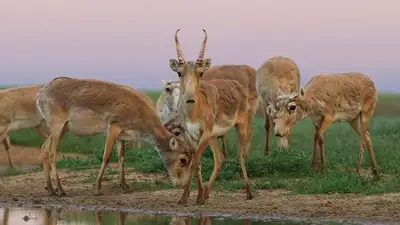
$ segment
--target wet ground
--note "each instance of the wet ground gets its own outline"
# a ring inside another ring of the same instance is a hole
[[[193,216],[199,216],[236,217],[266,219],[273,217],[282,218],[294,217],[312,219],[329,219],[336,220],[347,219],[359,221],[376,221],[393,224],[396,220],[400,225],[400,193],[394,193],[372,196],[348,194],[312,195],[298,195],[290,194],[283,190],[257,190],[253,200],[245,200],[245,194],[241,192],[212,191],[205,205],[199,206],[195,204],[195,189],[191,194],[189,201],[185,207],[176,204],[182,192],[180,189],[156,190],[149,188],[137,187],[137,183],[141,181],[155,182],[166,179],[166,174],[144,174],[136,172],[131,168],[127,168],[126,173],[127,182],[134,189],[129,193],[123,193],[117,186],[117,174],[110,174],[102,184],[103,195],[94,197],[93,190],[94,179],[97,174],[97,169],[78,171],[59,170],[63,186],[67,194],[67,197],[49,197],[44,187],[43,172],[37,172],[0,178],[0,205],[4,207],[51,207],[61,209],[109,210],[129,212],[155,212],[173,215],[181,214]],[[4,159],[4,151],[0,151],[0,159]],[[108,167],[118,168],[116,164],[112,164]],[[34,159],[26,159],[32,163]]]

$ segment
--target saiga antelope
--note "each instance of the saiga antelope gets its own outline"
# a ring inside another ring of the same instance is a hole
[[[171,119],[171,114],[176,111],[178,110],[179,99],[180,93],[179,81],[170,81],[162,80],[162,81],[164,88],[163,92],[161,93],[156,102],[156,109],[158,114],[163,122],[165,122]]]
[[[179,110],[180,92],[180,81],[167,81],[163,80],[164,86],[164,90],[160,96],[159,97],[156,104],[156,108],[159,115],[163,121],[163,123],[168,123],[166,122],[173,120],[175,124],[177,118],[173,118],[178,114],[179,114],[180,108]],[[222,152],[225,159],[227,157],[226,140],[225,135],[223,135],[219,137],[221,139],[222,145]]]
[[[248,105],[250,112],[248,115],[248,120],[247,135],[246,140],[250,143],[246,146],[245,153],[246,157],[250,152],[253,135],[253,128],[252,124],[253,118],[257,112],[258,104],[258,95],[256,87],[256,70],[248,65],[233,65],[228,64],[224,65],[216,65],[212,66],[207,70],[203,73],[202,80],[207,81],[217,79],[227,79],[236,81],[240,83],[244,89],[247,94],[248,98]],[[222,141],[225,142],[225,136],[221,136],[223,137]]]
[[[95,195],[101,194],[101,184],[103,175],[110,158],[114,144],[119,141],[118,155],[121,168],[123,172],[124,150],[124,140],[140,139],[152,144],[159,154],[174,183],[178,180],[187,179],[182,176],[187,176],[182,172],[187,171],[194,150],[190,145],[166,130],[155,110],[153,104],[149,103],[144,94],[127,86],[105,81],[90,79],[78,79],[66,77],[58,77],[51,81],[38,91],[37,102],[37,108],[45,120],[50,131],[49,137],[42,146],[45,183],[50,195],[65,195],[57,173],[55,161],[56,148],[63,135],[68,132],[78,136],[90,136],[105,132],[106,136],[104,155],[102,164],[97,177],[94,191]],[[50,178],[50,163],[55,175],[56,192],[53,188]],[[124,178],[120,176],[120,187],[125,190],[129,188]]]
[[[10,131],[14,131],[19,130],[25,128],[35,128],[36,131],[46,139],[49,135],[47,130],[42,124],[43,120],[38,112],[36,108],[36,98],[37,92],[43,85],[31,85],[33,86],[15,87],[0,90],[0,142],[3,142],[7,154],[9,165],[12,169],[13,166],[10,154],[11,145],[8,134]]]
[[[237,81],[225,79],[219,79],[204,81],[200,78],[211,65],[211,58],[204,59],[205,48],[207,39],[206,31],[203,29],[205,36],[197,61],[185,61],[183,56],[181,47],[178,38],[179,28],[175,34],[175,38],[178,60],[174,59],[169,59],[169,64],[171,69],[178,74],[181,88],[181,98],[180,107],[184,116],[185,124],[189,134],[197,141],[198,145],[192,162],[189,167],[184,173],[189,174],[181,178],[178,182],[186,187],[178,203],[182,205],[186,203],[190,193],[190,189],[194,171],[197,170],[198,189],[197,204],[204,204],[213,183],[222,166],[222,155],[217,142],[217,137],[225,134],[230,128],[235,127],[238,133],[238,150],[247,197],[247,199],[252,199],[250,184],[247,175],[245,164],[244,147],[247,135],[248,121],[248,114],[251,110],[248,104],[248,98],[247,93],[241,84]],[[214,169],[204,192],[201,175],[201,158],[208,144],[210,144],[214,157]]]
[[[256,70],[250,66],[246,65],[216,65],[211,67],[206,71],[205,71],[202,77],[204,81],[216,79],[227,79],[234,80],[240,83],[243,87],[247,93],[248,97],[248,105],[251,109],[251,113],[248,114],[248,123],[249,123],[247,135],[248,134],[246,138],[250,144],[246,146],[245,152],[247,156],[250,151],[253,134],[253,130],[252,121],[258,107],[256,83]],[[169,102],[169,110],[164,110],[167,112],[172,110],[178,107],[180,92],[179,82],[173,81],[175,82],[168,82],[164,83],[165,92],[161,95],[159,99],[167,99],[163,97],[165,95],[170,96],[174,96],[168,98]],[[227,157],[226,140],[226,134],[219,137],[222,143],[222,151],[225,158]],[[166,92],[171,94],[163,94]]]
[[[369,131],[369,124],[374,112],[378,97],[374,82],[367,76],[361,73],[352,73],[322,74],[314,76],[308,83],[305,88],[301,88],[299,92],[295,92],[290,94],[285,94],[278,96],[277,110],[268,107],[268,113],[273,119],[275,125],[274,130],[275,134],[279,136],[284,136],[298,122],[308,117],[314,121],[315,131],[312,164],[312,169],[318,170],[317,155],[317,145],[319,146],[322,166],[322,170],[326,170],[323,135],[325,131],[332,123],[346,121],[349,123],[356,133],[360,135],[361,139],[360,148],[360,156],[356,170],[359,174],[362,163],[364,151],[366,144],[371,161],[373,174],[375,178],[379,178],[376,162],[373,151]]]
[[[270,135],[273,124],[271,119],[268,115],[267,111],[269,107],[275,108],[278,94],[288,94],[298,92],[300,87],[300,72],[294,61],[286,57],[276,56],[278,57],[273,57],[264,62],[257,71],[257,89],[258,95],[262,103],[264,115],[266,136],[265,143],[265,148],[264,155],[267,155],[269,150]],[[283,136],[278,138],[279,142],[278,142],[281,147],[288,148],[289,142],[290,130]]]

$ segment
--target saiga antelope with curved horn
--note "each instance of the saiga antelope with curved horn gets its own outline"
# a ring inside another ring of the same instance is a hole
[[[360,173],[365,147],[367,147],[372,166],[372,171],[376,179],[380,179],[372,147],[372,144],[369,132],[369,124],[374,112],[378,98],[377,90],[373,81],[367,76],[361,73],[351,72],[353,73],[324,74],[320,74],[313,77],[307,84],[305,88],[301,88],[300,91],[278,96],[277,110],[268,114],[273,114],[274,130],[275,134],[280,136],[286,133],[300,121],[306,118],[310,118],[314,121],[315,130],[312,163],[312,169],[318,170],[317,155],[317,147],[319,147],[323,172],[327,169],[325,161],[324,148],[324,140],[323,135],[326,129],[333,123],[345,121],[349,123],[355,132],[361,137],[360,148],[360,156],[356,172]]]
[[[100,194],[103,175],[110,158],[114,144],[118,141],[121,146],[124,140],[141,139],[152,145],[160,155],[173,183],[185,178],[181,171],[188,169],[194,149],[186,142],[170,133],[164,126],[156,112],[153,104],[149,104],[143,93],[127,86],[105,81],[90,79],[78,79],[66,77],[59,77],[54,79],[40,89],[37,96],[37,107],[40,113],[45,120],[50,130],[50,135],[42,146],[44,173],[47,190],[50,195],[65,195],[57,173],[55,159],[56,149],[61,138],[67,131],[77,136],[90,136],[105,132],[106,138],[103,161],[97,177],[95,188],[95,196]],[[50,178],[50,163],[55,175],[56,192],[53,188]],[[119,163],[124,161],[124,147],[118,147]],[[130,187],[120,178],[120,186],[125,190]]]
[[[187,171],[183,171],[189,175],[182,176],[184,179],[180,179],[180,184],[185,186],[184,191],[178,203],[182,205],[186,203],[190,193],[191,183],[196,169],[197,171],[198,189],[197,204],[204,204],[213,183],[222,166],[221,152],[218,146],[217,137],[226,134],[232,127],[236,128],[238,135],[238,150],[245,187],[247,199],[252,199],[252,195],[250,185],[245,166],[245,162],[244,145],[249,143],[245,143],[247,135],[248,121],[248,114],[251,110],[248,104],[248,96],[243,86],[237,81],[225,79],[218,79],[203,81],[202,76],[211,67],[211,58],[204,59],[205,50],[207,39],[207,32],[203,29],[205,36],[197,61],[185,61],[178,38],[179,28],[175,34],[175,38],[178,60],[174,59],[169,59],[169,65],[172,70],[178,74],[181,88],[181,100],[180,105],[184,118],[187,131],[194,139],[198,141],[198,146],[191,164]],[[214,169],[204,192],[201,175],[201,158],[208,144],[210,144],[214,157]]]
[[[273,57],[264,62],[257,71],[257,89],[258,95],[262,103],[265,123],[265,128],[266,134],[264,155],[267,155],[269,150],[270,135],[273,125],[272,118],[275,115],[269,115],[268,112],[276,112],[277,96],[280,95],[293,93],[299,91],[300,87],[300,73],[299,69],[294,61],[286,57],[276,56],[278,57]],[[278,137],[279,142],[277,143],[282,147],[287,148],[289,144],[289,137],[291,132],[290,130],[281,137]]]

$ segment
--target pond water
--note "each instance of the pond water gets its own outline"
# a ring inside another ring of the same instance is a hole
[[[198,217],[182,216],[175,216],[159,214],[132,213],[122,212],[113,212],[103,211],[99,212],[91,211],[67,211],[59,209],[28,208],[0,208],[0,225],[140,225],[138,224],[145,225],[253,225],[276,224],[285,224],[289,225],[302,224],[346,224],[341,222],[323,222],[313,223],[309,221],[289,220],[268,220],[236,219],[230,218],[202,216]],[[348,224],[358,224],[356,223],[345,223]]]

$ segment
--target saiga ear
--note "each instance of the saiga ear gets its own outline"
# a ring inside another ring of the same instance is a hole
[[[168,82],[169,81],[163,80],[162,81],[164,87]]]
[[[270,116],[274,116],[272,115],[276,112],[275,111],[271,105],[268,105],[267,108],[267,114]]]
[[[203,60],[203,72],[204,72],[210,68],[211,66],[211,58],[207,58]]]
[[[304,88],[301,88],[299,92],[299,97],[303,97],[305,92]]]
[[[171,150],[176,150],[178,148],[178,144],[177,140],[173,137],[170,139],[169,146]]]
[[[174,72],[178,72],[179,67],[179,63],[178,60],[174,59],[169,59],[169,65],[172,71],[173,70]]]

